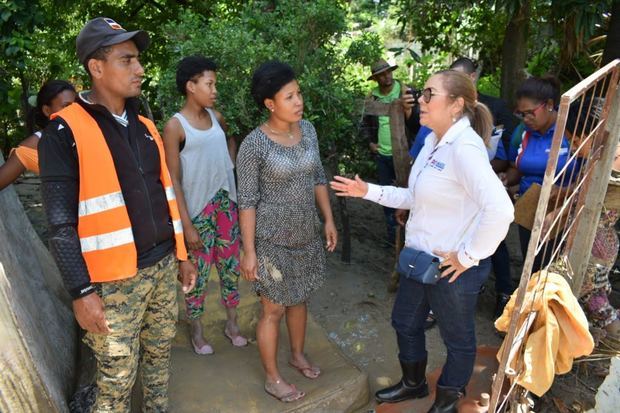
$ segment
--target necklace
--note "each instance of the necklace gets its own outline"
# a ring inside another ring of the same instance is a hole
[[[265,122],[265,126],[273,133],[277,135],[285,135],[291,140],[295,138],[290,127],[288,131],[277,131],[272,128],[271,127],[268,122]]]

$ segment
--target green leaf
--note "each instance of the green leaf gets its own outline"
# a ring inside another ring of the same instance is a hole
[[[410,48],[408,48],[409,53],[414,60],[418,63],[421,63],[421,59],[420,55]]]

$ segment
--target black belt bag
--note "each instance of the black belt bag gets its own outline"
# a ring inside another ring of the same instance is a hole
[[[424,252],[412,248],[404,247],[400,253],[398,261],[398,272],[408,278],[424,284],[436,284],[441,277],[441,271],[439,268],[440,261],[438,258]]]

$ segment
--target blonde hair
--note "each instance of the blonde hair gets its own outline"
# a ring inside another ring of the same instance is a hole
[[[441,76],[443,86],[447,93],[454,99],[460,97],[464,98],[463,115],[467,116],[475,132],[483,139],[484,142],[487,147],[493,130],[493,118],[488,108],[483,104],[477,101],[477,91],[470,77],[462,72],[451,70],[443,70],[434,74]]]

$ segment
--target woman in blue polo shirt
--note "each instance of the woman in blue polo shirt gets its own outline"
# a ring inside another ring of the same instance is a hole
[[[524,125],[518,151],[509,151],[513,168],[508,174],[508,185],[514,185],[519,184],[519,196],[523,195],[534,183],[542,184],[549,157],[556,125],[558,107],[560,96],[560,86],[558,80],[550,75],[546,77],[531,77],[524,81],[517,91],[517,109],[514,114],[521,119]],[[556,172],[561,170],[566,164],[570,155],[569,141],[563,136]],[[524,258],[527,252],[531,231],[525,227],[519,226],[519,235],[522,253]],[[539,271],[542,263],[542,256],[537,256],[534,262],[533,272]],[[569,178],[572,174],[568,171],[565,176]],[[568,185],[568,181],[561,184]]]

